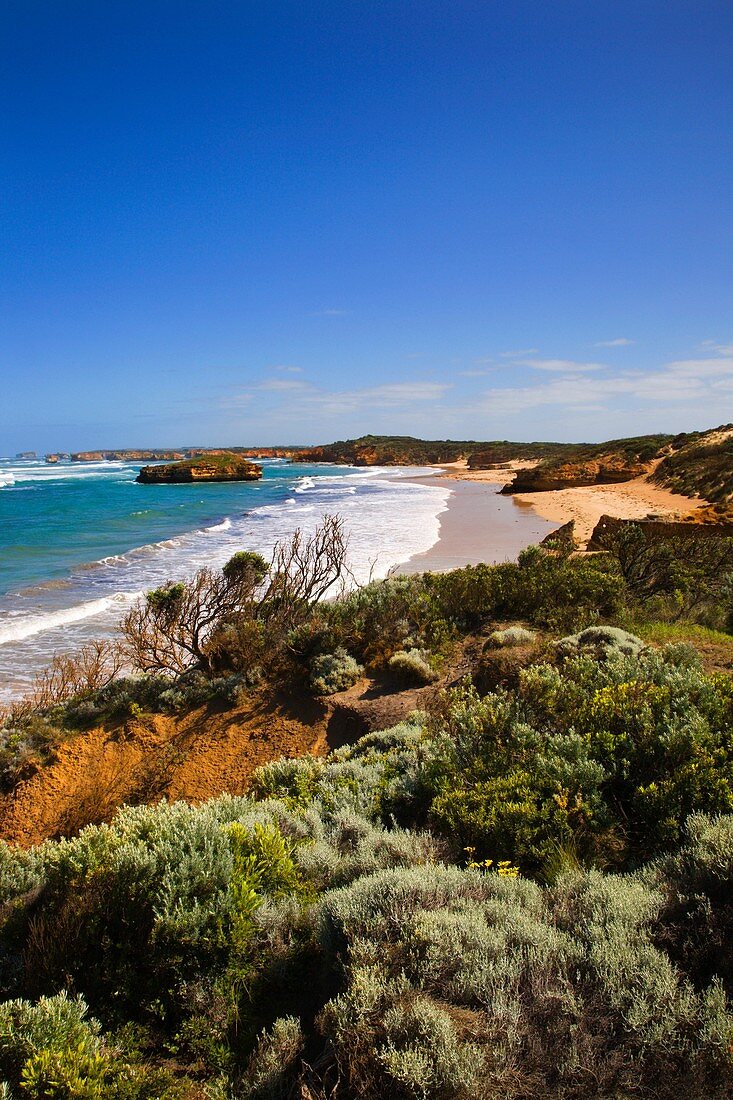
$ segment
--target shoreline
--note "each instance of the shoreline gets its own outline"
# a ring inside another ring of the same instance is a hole
[[[668,518],[686,516],[709,503],[701,498],[687,497],[653,485],[644,476],[623,483],[594,485],[530,493],[513,494],[505,498],[532,509],[535,514],[551,524],[555,528],[572,520],[575,522],[575,538],[583,547],[602,515],[609,515],[619,519],[643,519],[651,516]],[[436,476],[464,483],[502,485],[509,483],[518,469],[534,465],[533,463],[513,463],[496,470],[470,471],[463,461],[436,468]]]
[[[493,564],[514,559],[522,549],[541,540],[554,529],[555,524],[538,514],[524,502],[498,493],[503,482],[454,478],[447,506],[439,515],[440,525],[438,539],[429,549],[411,557],[391,570],[393,575],[407,575],[423,572],[442,572],[483,562]],[[433,482],[441,478],[441,467],[433,474],[411,479],[417,482]]]

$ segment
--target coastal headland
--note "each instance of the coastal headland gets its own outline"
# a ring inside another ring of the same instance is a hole
[[[603,515],[622,520],[666,519],[697,524],[730,522],[733,487],[733,425],[677,435],[656,434],[595,444],[576,443],[454,440],[423,440],[406,436],[367,436],[316,446],[245,447],[83,451],[67,456],[74,462],[143,461],[168,464],[143,466],[138,481],[147,484],[196,481],[253,480],[260,476],[252,459],[282,458],[294,463],[324,463],[362,467],[383,466],[435,466],[435,477],[478,484],[512,498],[517,505],[533,510],[539,520],[538,535],[546,522],[559,525],[573,524],[572,537],[577,548],[583,550]],[[471,558],[487,549],[483,531],[482,493],[462,494],[452,493],[442,522],[440,539],[431,555],[431,568],[449,568],[456,560],[456,542],[472,543]],[[450,521],[452,532],[444,566],[438,548]],[[511,551],[512,539],[501,538],[493,553]],[[48,454],[45,461],[53,463],[67,455]],[[461,511],[460,524],[447,518]]]

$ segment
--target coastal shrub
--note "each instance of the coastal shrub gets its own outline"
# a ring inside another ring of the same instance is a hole
[[[616,562],[626,585],[635,600],[655,611],[659,618],[693,618],[710,627],[726,629],[732,607],[733,538],[723,537],[713,528],[686,532],[679,528],[668,533],[646,529],[643,524],[626,524],[604,536],[603,545]]]
[[[436,720],[437,728],[446,734],[429,767],[431,820],[448,835],[477,848],[481,857],[504,858],[537,873],[560,844],[580,858],[615,867],[658,852],[679,840],[686,818],[695,811],[726,812],[733,810],[733,759],[727,730],[733,714],[729,677],[708,675],[675,645],[659,652],[645,648],[625,655],[618,646],[602,647],[603,661],[594,646],[584,655],[566,658],[562,666],[536,665],[519,672],[516,694],[499,691],[480,699],[474,691],[453,693],[443,717]]]
[[[372,583],[349,593],[321,608],[322,621],[329,637],[359,656],[365,664],[376,667],[384,665],[392,654],[403,649],[421,645],[434,650],[445,644],[450,636],[448,618],[437,605],[433,595],[429,576],[416,575],[391,577]]]
[[[323,654],[315,658],[312,665],[309,685],[312,692],[317,695],[328,695],[345,690],[353,685],[363,674],[363,668],[343,648],[339,647],[332,653]]]
[[[520,619],[554,629],[573,629],[613,615],[622,608],[625,592],[624,581],[615,562],[600,555],[587,558],[578,558],[537,547],[529,547],[519,555],[517,562],[508,562],[493,566],[483,565],[471,566],[442,575],[430,575],[426,580],[438,603],[442,615],[466,629],[474,629],[490,619]]]
[[[56,747],[65,738],[63,733],[47,716],[31,713],[15,721],[9,719],[8,724],[0,725],[0,792],[6,792],[12,789],[24,772],[50,760]]]
[[[732,1062],[727,1039],[732,1019],[715,983],[695,992],[652,937],[663,896],[633,879],[594,874],[569,876],[551,890],[489,873],[437,867],[381,872],[323,897],[320,933],[325,951],[342,950],[346,965],[346,988],[327,1004],[320,1018],[321,1029],[333,1047],[341,1074],[356,1094],[367,1097],[541,1097],[643,1095],[671,1099],[683,1080],[691,1097],[724,1096],[730,1087]]]
[[[292,1090],[299,1067],[298,1061],[304,1046],[304,1037],[300,1023],[293,1015],[276,1019],[270,1030],[261,1033],[249,1061],[246,1072],[238,1082],[237,1095],[240,1100],[279,1100]]]
[[[280,647],[289,633],[308,616],[311,606],[324,597],[345,576],[347,540],[340,517],[325,515],[311,536],[298,529],[286,541],[276,544],[269,564],[257,554],[245,552],[235,555],[221,570],[201,569],[188,581],[168,583],[146,594],[130,611],[122,623],[122,650],[127,661],[140,673],[165,673],[176,678],[195,668],[213,674],[222,661],[222,629],[232,622],[241,624],[248,619],[266,624],[269,649]]]
[[[93,694],[111,683],[119,674],[122,667],[122,654],[119,646],[115,640],[97,640],[81,647],[73,653],[56,654],[47,668],[36,677],[30,695],[33,706],[40,711],[45,711],[52,707]]]
[[[415,648],[408,650],[401,650],[392,655],[388,662],[388,669],[402,681],[410,684],[425,685],[437,679],[437,675],[428,662],[425,652]]]
[[[318,807],[328,820],[341,811],[353,811],[377,823],[388,825],[396,822],[405,826],[420,826],[424,823],[431,797],[429,779],[434,761],[442,746],[442,736],[437,733],[426,736],[424,715],[417,713],[408,720],[389,730],[367,735],[352,745],[346,745],[332,752],[325,760],[308,757],[273,762],[258,769],[253,778],[253,792],[259,797],[281,799],[290,806],[303,810],[312,805]]]
[[[729,948],[733,935],[733,817],[695,814],[688,819],[680,848],[661,857],[646,868],[640,877],[664,897],[654,937],[698,989],[706,987],[715,979],[720,981],[728,998],[733,997],[733,962]]]
[[[374,870],[436,859],[441,844],[418,834],[386,829],[345,804],[326,813],[315,800],[306,813],[291,809],[282,801],[262,801],[224,796],[199,809],[181,804],[123,808],[110,825],[88,827],[75,838],[43,846],[32,855],[0,846],[0,867],[4,892],[0,902],[15,902],[15,908],[6,907],[0,941],[7,948],[0,976],[8,991],[37,996],[71,983],[105,1019],[132,1011],[174,1021],[182,1013],[186,989],[207,977],[223,979],[232,966],[251,965],[257,949],[257,914],[261,907],[288,899],[305,905],[313,888],[324,889]]]
[[[167,1074],[126,1058],[123,1053],[101,1037],[99,1023],[87,1018],[87,1007],[82,998],[69,999],[64,993],[51,997],[41,997],[36,1004],[21,999],[0,1003],[0,1072],[8,1085],[20,1095],[38,1100],[65,1100],[77,1097],[81,1100],[170,1100],[181,1094]]]
[[[536,633],[521,627],[514,626],[501,630],[494,631],[488,636],[487,643],[490,647],[499,648],[521,646],[532,644],[536,639]]]
[[[553,629],[571,628],[588,624],[599,618],[612,617],[622,606],[624,594],[623,580],[613,565],[601,557],[577,558],[548,551],[538,547],[529,547],[520,554],[516,563],[505,563],[496,567],[499,572],[497,599],[497,617],[522,618]]]
[[[375,768],[374,792],[385,789],[394,760],[442,738],[416,720],[316,761],[302,804],[224,796],[198,808],[180,804],[122,810],[109,826],[89,828],[72,840],[45,844],[33,854],[7,851],[19,863],[14,882],[42,882],[23,927],[21,907],[0,929],[4,960],[17,939],[29,966],[39,967],[39,946],[57,953],[56,981],[87,985],[108,1023],[147,1014],[158,1033],[175,1034],[179,1059],[194,1051],[212,1071],[230,1073],[232,1094],[260,1098],[330,1087],[337,1077],[350,1095],[401,1100],[407,1095],[498,1098],[640,1095],[669,1100],[682,1083],[692,1100],[723,1100],[732,1088],[729,1037],[733,1024],[720,983],[731,980],[726,957],[733,857],[733,817],[691,818],[679,849],[628,876],[576,871],[559,877],[551,887],[495,873],[499,851],[488,866],[470,856],[468,869],[446,864],[448,849],[426,834],[378,825],[379,799],[370,816],[345,806],[326,810],[320,797],[349,767],[355,784]],[[0,1004],[0,1071],[32,1096],[169,1097],[171,1084],[88,1022],[83,1001],[41,996],[37,1006],[27,1001]],[[496,702],[465,700],[460,721],[464,731],[512,719]],[[270,764],[269,788],[280,786]],[[61,1092],[43,1092],[60,1079]],[[30,881],[29,858],[39,864]]]
[[[552,877],[564,861],[623,868],[679,842],[686,817],[697,811],[720,813],[733,811],[733,761],[728,732],[733,715],[733,690],[728,676],[707,675],[685,647],[647,648],[627,654],[617,646],[592,646],[558,665],[541,664],[518,670],[514,692],[499,689],[481,698],[474,689],[451,692],[430,719],[420,718],[338,750],[325,760],[286,761],[265,766],[255,775],[254,790],[259,796],[278,797],[295,807],[321,806],[328,815],[349,809],[378,823],[421,829],[429,824],[459,848],[474,848],[478,859],[507,860],[529,873]]]
[[[617,652],[629,656],[636,656],[646,645],[640,638],[620,628],[611,626],[593,626],[573,635],[566,636],[557,643],[557,653],[562,658],[577,655],[583,652],[590,652],[599,657],[605,657],[611,652]]]
[[[193,670],[174,680],[171,676],[151,675],[118,678],[100,690],[50,710],[47,717],[65,728],[85,727],[106,721],[139,716],[144,713],[174,713],[200,706],[213,701],[220,701],[234,706],[251,683],[251,678],[238,673],[225,676],[208,676],[197,670]]]

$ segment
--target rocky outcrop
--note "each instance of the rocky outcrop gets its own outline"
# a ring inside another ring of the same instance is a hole
[[[649,470],[645,463],[623,461],[614,455],[591,461],[580,463],[569,462],[535,467],[517,471],[513,481],[501,490],[504,494],[551,491],[600,484],[609,484],[622,483],[644,475]]]
[[[261,467],[237,455],[223,453],[215,456],[210,455],[168,464],[142,466],[136,481],[143,484],[250,481],[262,478]]]
[[[571,519],[556,529],[551,532],[541,540],[540,545],[548,549],[559,550],[574,550],[577,546],[577,541],[575,537],[575,520]]]
[[[599,551],[608,549],[613,543],[615,538],[625,527],[634,526],[640,527],[647,539],[658,540],[673,538],[682,539],[699,538],[704,539],[733,538],[733,523],[696,523],[683,520],[663,520],[652,517],[634,520],[620,519],[604,514],[599,520],[591,535],[587,545],[588,551]]]

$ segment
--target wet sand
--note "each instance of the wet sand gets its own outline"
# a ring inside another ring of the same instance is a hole
[[[494,563],[515,559],[520,551],[529,545],[538,543],[558,525],[539,516],[531,506],[499,494],[501,483],[456,479],[451,482],[451,492],[446,509],[440,516],[439,539],[429,550],[414,556],[393,571],[399,575],[429,571],[442,572],[479,562]]]

